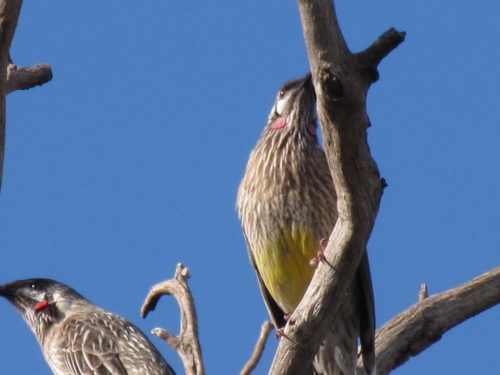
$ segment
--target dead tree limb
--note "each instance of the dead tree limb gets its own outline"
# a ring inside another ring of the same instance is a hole
[[[404,34],[393,30],[389,31],[363,53],[353,54],[349,51],[338,24],[332,0],[297,0],[317,98],[317,107],[326,153],[337,194],[338,219],[328,242],[325,255],[332,267],[320,264],[301,302],[292,315],[284,331],[289,340],[281,340],[269,374],[312,374],[312,361],[327,330],[332,324],[338,305],[327,302],[339,300],[350,283],[363,254],[377,215],[383,186],[376,163],[371,156],[367,141],[366,129],[369,124],[366,108],[366,95],[369,87],[377,78],[377,64],[404,39]]]
[[[499,266],[461,285],[435,295],[419,298],[419,302],[400,313],[382,326],[376,333],[377,374],[385,375],[439,340],[444,333],[466,320],[500,303],[500,266]],[[171,294],[177,299],[181,310],[181,332],[177,337],[163,328],[155,328],[153,332],[179,353],[188,374],[200,375],[204,373],[198,337],[197,318],[191,293],[187,281],[187,268],[178,263],[174,278],[155,285],[151,289],[141,309],[141,313],[143,317],[153,310],[162,295]],[[260,359],[270,332],[274,326],[267,320],[262,326],[253,354],[240,373],[240,375],[248,375],[254,370]],[[358,363],[357,374],[366,374],[360,357]]]
[[[500,266],[452,289],[443,292],[423,299],[399,314],[383,325],[376,333],[377,373],[381,375],[388,373],[405,362],[410,358],[418,354],[439,340],[445,332],[466,320],[484,311],[500,302]],[[358,360],[358,370],[362,372],[362,363]]]
[[[38,64],[27,67],[21,67],[11,63],[8,65],[7,72],[7,76],[6,93],[8,94],[17,90],[25,90],[44,84],[52,79],[52,71],[50,65],[46,64]]]
[[[145,318],[150,311],[154,310],[161,296],[166,295],[172,295],[177,300],[180,310],[180,332],[177,336],[162,328],[157,328],[153,329],[152,333],[161,338],[177,352],[181,359],[187,375],[204,375],[204,368],[199,341],[197,317],[194,302],[187,281],[189,277],[188,269],[179,263],[176,268],[174,278],[154,285],[150,290],[141,308],[141,315]]]
[[[1,0],[0,3],[0,189],[2,182],[3,170],[5,146],[6,110],[6,106],[5,99],[7,91],[7,67],[9,63],[9,53],[10,47],[15,30],[22,3],[22,0]]]

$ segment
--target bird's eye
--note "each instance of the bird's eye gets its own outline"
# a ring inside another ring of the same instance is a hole
[[[41,290],[41,288],[40,284],[36,283],[32,283],[34,284],[31,284],[31,289],[36,290]]]
[[[279,98],[282,98],[284,96],[284,92],[285,91],[281,90],[278,95]]]

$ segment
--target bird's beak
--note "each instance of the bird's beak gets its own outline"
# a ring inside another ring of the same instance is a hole
[[[23,314],[28,307],[32,305],[32,301],[30,297],[24,295],[23,291],[19,289],[19,285],[16,281],[0,285],[0,296],[5,298],[18,310]]]
[[[0,285],[0,296],[6,296],[12,293],[12,291],[8,284],[3,284],[5,285]]]
[[[311,73],[307,73],[302,79],[302,83],[301,86],[306,92],[315,96],[315,94],[313,82]]]
[[[0,285],[0,296],[1,296],[11,301],[15,298],[15,290],[16,289],[12,288],[11,284],[3,284],[5,285]]]
[[[303,81],[302,86],[305,87],[309,85],[312,85],[312,76],[310,72],[309,71],[302,79]]]

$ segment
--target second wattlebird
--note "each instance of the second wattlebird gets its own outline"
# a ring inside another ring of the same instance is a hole
[[[238,191],[237,208],[248,247],[250,260],[256,272],[260,288],[267,308],[276,327],[282,327],[286,324],[285,316],[292,313],[300,301],[312,277],[314,269],[309,263],[318,253],[321,240],[329,237],[337,218],[335,189],[325,155],[318,142],[316,115],[316,99],[311,74],[285,83],[279,91],[265,127],[257,144],[251,153]],[[374,341],[374,302],[368,260],[366,252],[342,300],[331,302],[340,306],[334,322],[314,361],[315,374],[354,374],[357,360],[357,338],[360,338],[364,367],[369,374],[373,371],[375,364]]]
[[[171,367],[167,364],[158,351],[143,333],[134,325],[120,316],[100,308],[66,285],[50,279],[27,279],[0,285],[0,295],[8,299],[21,314],[35,335],[47,362],[54,374],[63,375],[176,375]]]

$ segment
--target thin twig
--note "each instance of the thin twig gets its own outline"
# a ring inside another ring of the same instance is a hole
[[[254,370],[258,363],[261,357],[265,347],[269,334],[273,328],[273,326],[270,321],[265,321],[262,325],[259,337],[254,348],[254,350],[250,358],[247,362],[242,370],[241,369],[240,375],[248,375]]]
[[[176,268],[174,278],[154,285],[150,290],[141,308],[141,316],[146,317],[149,312],[155,309],[157,303],[162,295],[173,295],[179,305],[180,311],[180,330],[179,335],[175,335],[162,328],[157,328],[153,329],[152,333],[160,337],[177,352],[181,359],[187,375],[205,375],[201,351],[201,347],[199,342],[197,317],[194,302],[187,281],[189,277],[188,269],[179,263]]]
[[[420,302],[427,298],[428,296],[428,288],[426,283],[422,283],[419,291],[418,300]]]

